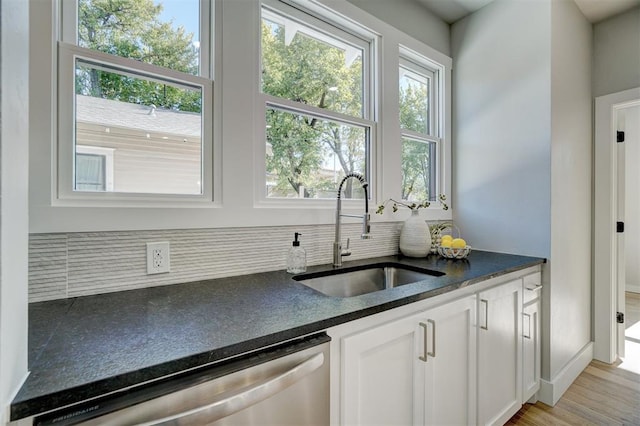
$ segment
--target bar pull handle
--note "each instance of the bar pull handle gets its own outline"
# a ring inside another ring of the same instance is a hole
[[[526,336],[523,332],[523,337],[527,339],[531,339],[531,315],[526,313],[523,313],[523,317],[526,317],[527,319],[528,326],[527,327],[527,331],[528,329]]]
[[[482,329],[487,330],[488,330],[488,317],[489,301],[486,299],[481,299],[480,302],[485,304],[485,314],[484,325],[479,327]]]
[[[423,356],[419,356],[419,360],[420,360],[426,363],[428,360],[428,355],[429,355],[427,347],[427,324],[421,322],[420,321],[419,326],[423,328]]]
[[[542,288],[542,284],[535,284],[532,286],[525,286],[525,289],[529,291],[536,291]]]
[[[278,393],[308,375],[322,366],[324,362],[324,354],[319,353],[315,355],[281,374],[269,378],[261,382],[242,388],[223,399],[193,409],[145,422],[134,422],[140,426],[147,426],[163,424],[177,424],[182,419],[186,419],[193,416],[189,421],[194,420],[196,424],[209,423],[228,416],[258,402]]]
[[[427,352],[427,356],[428,355],[435,358],[436,356],[436,324],[434,320],[428,319],[427,322],[432,324],[432,350],[431,352]]]

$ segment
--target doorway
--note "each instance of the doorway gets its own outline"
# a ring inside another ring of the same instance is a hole
[[[640,87],[622,92],[596,98],[595,143],[594,268],[594,358],[610,364],[625,353],[625,324],[619,323],[620,314],[625,314],[625,291],[627,287],[626,275],[630,275],[628,288],[633,289],[636,284],[640,285],[640,166]]]
[[[618,307],[617,311],[624,315],[624,323],[618,325],[617,346],[617,352],[622,361],[618,367],[640,373],[640,325],[638,316],[640,299],[640,254],[640,100],[624,103],[621,108],[614,108],[614,115],[613,119],[617,129],[618,171],[618,208],[619,220],[624,223],[624,232],[618,234],[619,244],[623,246],[617,251],[619,266],[617,284]]]

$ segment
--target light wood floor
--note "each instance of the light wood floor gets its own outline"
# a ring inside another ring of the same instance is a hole
[[[640,425],[640,375],[635,368],[628,368],[623,365],[635,359],[611,365],[594,360],[581,374],[553,408],[540,402],[533,404],[525,404],[521,409],[506,425],[533,425],[537,426],[562,425]],[[636,324],[636,328],[640,327],[640,323],[633,313],[630,319],[628,314],[632,312],[636,313],[640,311],[640,295],[627,292],[626,309],[628,322],[627,332]],[[630,356],[630,345],[640,345],[632,340],[627,339],[626,353]]]

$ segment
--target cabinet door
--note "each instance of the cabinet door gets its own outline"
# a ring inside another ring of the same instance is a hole
[[[522,291],[522,280],[516,280],[478,293],[478,424],[503,424],[520,409],[522,400],[521,363],[522,340],[521,335]]]
[[[427,357],[423,358],[426,369],[425,386],[425,425],[468,425],[476,423],[476,302],[476,296],[471,296],[431,310],[426,312],[427,323]]]
[[[342,343],[341,388],[340,393],[341,425],[414,425],[423,423],[424,379],[424,366],[418,359],[422,352],[423,331],[419,324],[423,319],[420,314],[396,321],[343,338]]]
[[[539,332],[540,328],[540,319],[539,314],[540,304],[540,300],[536,299],[525,306],[523,310],[522,323],[523,349],[523,403],[532,398],[539,389],[540,385],[540,371],[541,361],[540,336]]]

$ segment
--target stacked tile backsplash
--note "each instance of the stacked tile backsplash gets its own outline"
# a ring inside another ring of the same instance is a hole
[[[286,256],[295,232],[301,232],[302,246],[307,249],[307,265],[331,263],[334,225],[309,226],[295,226],[136,231],[92,232],[44,234],[31,234],[29,242],[29,301],[34,302],[186,282],[285,269]],[[345,223],[342,228],[343,242],[350,237],[352,256],[346,260],[397,254],[401,222],[374,223],[372,227],[373,240],[359,239],[361,223]],[[171,272],[166,274],[146,275],[146,242],[165,241],[170,242]]]

